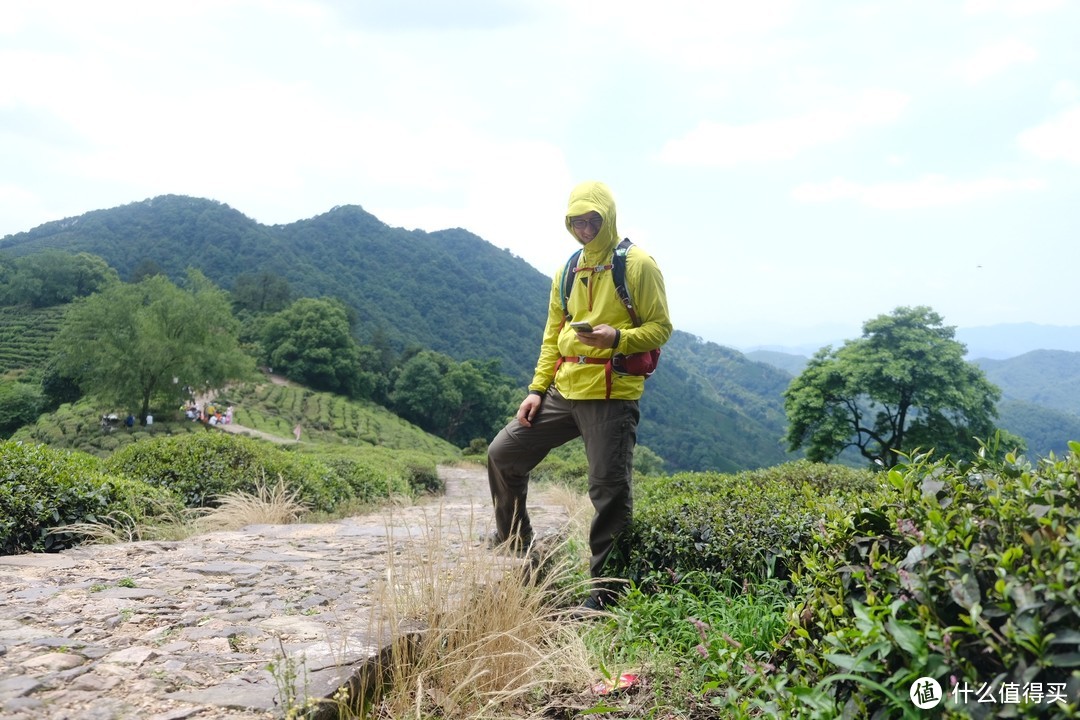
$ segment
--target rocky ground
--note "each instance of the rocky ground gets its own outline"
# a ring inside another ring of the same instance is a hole
[[[145,542],[85,546],[60,553],[0,556],[0,720],[167,720],[198,719],[263,720],[280,717],[291,693],[323,698],[387,645],[381,609],[390,562],[452,562],[466,550],[476,551],[490,527],[490,496],[482,469],[443,467],[447,496],[414,506],[318,525],[251,526],[239,531],[212,533],[176,542]],[[536,528],[557,530],[567,522],[564,508],[541,505],[531,510]],[[431,557],[432,528],[439,528],[437,551],[443,557]]]

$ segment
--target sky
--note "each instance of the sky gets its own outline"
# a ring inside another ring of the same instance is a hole
[[[602,180],[616,195],[618,230],[653,256],[664,273],[674,326],[709,341],[742,349],[830,343],[860,336],[863,322],[905,306],[928,305],[956,328],[1023,322],[1080,326],[1075,287],[1080,248],[1080,3],[1075,0],[739,1],[533,0],[186,0],[179,2],[100,0],[4,0],[0,8],[0,237],[87,212],[172,193],[213,199],[269,226],[310,218],[341,205],[359,205],[389,225],[427,230],[462,227],[552,275],[576,246],[562,224],[570,189],[583,180]]]

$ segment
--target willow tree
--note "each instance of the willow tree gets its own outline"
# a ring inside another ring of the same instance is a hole
[[[975,365],[964,360],[966,347],[954,338],[955,328],[943,325],[942,317],[928,307],[900,308],[865,322],[861,338],[846,342],[838,350],[828,346],[820,350],[784,392],[788,426],[786,441],[791,452],[805,447],[809,460],[829,461],[851,446],[871,462],[891,468],[902,456],[916,450],[934,450],[940,454],[969,454],[997,432],[994,423],[1000,392]]]
[[[176,286],[163,275],[151,276],[135,284],[116,284],[75,303],[68,312],[53,344],[60,372],[75,379],[82,391],[108,404],[137,412],[139,419],[145,419],[155,401],[174,408],[187,398],[187,388],[205,391],[251,375],[255,362],[239,349],[238,323],[231,313],[229,296],[196,270],[190,270],[183,287]]]

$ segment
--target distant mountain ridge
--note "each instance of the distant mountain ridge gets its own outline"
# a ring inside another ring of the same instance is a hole
[[[968,358],[978,359],[982,358],[999,360],[1013,358],[1038,350],[1052,350],[1072,352],[1080,352],[1080,326],[1043,325],[1030,323],[1020,323],[1000,324],[979,327],[957,328],[956,339],[968,346]]]
[[[1027,322],[1023,323],[1007,323],[975,327],[956,327],[955,338],[966,346],[968,359],[975,360],[982,358],[999,360],[1017,357],[1036,350],[1057,350],[1080,353],[1080,326],[1047,325]],[[780,364],[797,364],[796,360],[785,359],[779,356],[790,356],[807,359],[827,345],[837,348],[844,344],[845,339],[834,339],[827,341],[789,346],[779,345],[756,346],[742,350],[750,357],[768,358],[767,353],[777,354],[771,359]]]
[[[1080,353],[1056,350],[1036,350],[1017,357],[1001,360],[980,359],[975,362],[984,372],[989,380],[1002,389],[1003,399],[1021,401],[1050,408],[1080,417]]]
[[[1002,398],[997,407],[999,426],[1023,438],[1027,443],[1029,455],[1043,457],[1052,452],[1059,456],[1068,453],[1068,440],[1080,440],[1080,352],[1053,350],[1035,350],[1005,360],[979,359],[971,361],[981,368],[989,381],[1001,390]],[[770,364],[792,376],[799,374],[809,359],[805,356],[771,351],[755,351],[747,353],[749,359]]]
[[[196,267],[222,288],[231,289],[238,274],[268,272],[287,278],[297,296],[336,296],[358,311],[363,342],[381,333],[400,350],[416,343],[460,358],[460,349],[471,341],[488,352],[475,354],[500,360],[504,371],[521,379],[532,370],[539,334],[521,321],[543,311],[549,280],[525,262],[461,229],[429,233],[392,228],[357,206],[341,206],[313,218],[287,225],[263,226],[223,203],[181,196],[164,196],[46,224],[0,240],[0,252],[18,256],[48,248],[100,255],[126,279],[142,261],[152,261],[174,280],[182,279],[188,266]],[[500,324],[506,342],[488,344],[486,325]]]
[[[361,342],[387,338],[399,350],[424,346],[458,359],[498,360],[503,371],[526,385],[536,360],[551,280],[523,260],[460,228],[430,233],[388,226],[356,205],[342,206],[312,218],[282,225],[264,226],[220,202],[172,194],[54,222],[0,239],[0,255],[19,256],[52,249],[100,255],[127,280],[142,263],[153,263],[176,281],[192,266],[228,291],[239,274],[269,272],[287,278],[296,296],[338,296],[356,311]],[[669,470],[733,470],[769,466],[795,457],[780,446],[786,424],[778,389],[787,384],[787,375],[726,348],[676,330],[643,397],[639,440],[666,460]]]

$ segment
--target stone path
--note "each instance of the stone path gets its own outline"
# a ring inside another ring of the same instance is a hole
[[[239,531],[211,533],[177,542],[146,542],[86,546],[55,554],[0,556],[0,720],[175,720],[192,719],[265,720],[282,716],[282,667],[300,668],[307,697],[328,695],[387,644],[378,632],[379,603],[391,558],[423,558],[423,553],[408,553],[408,545],[422,543],[430,549],[432,532],[438,532],[444,557],[428,561],[451,563],[469,548],[475,553],[490,528],[490,498],[484,473],[480,468],[441,468],[447,487],[446,497],[412,506],[319,525],[250,526]],[[537,530],[559,530],[568,522],[563,507],[529,506]]]

